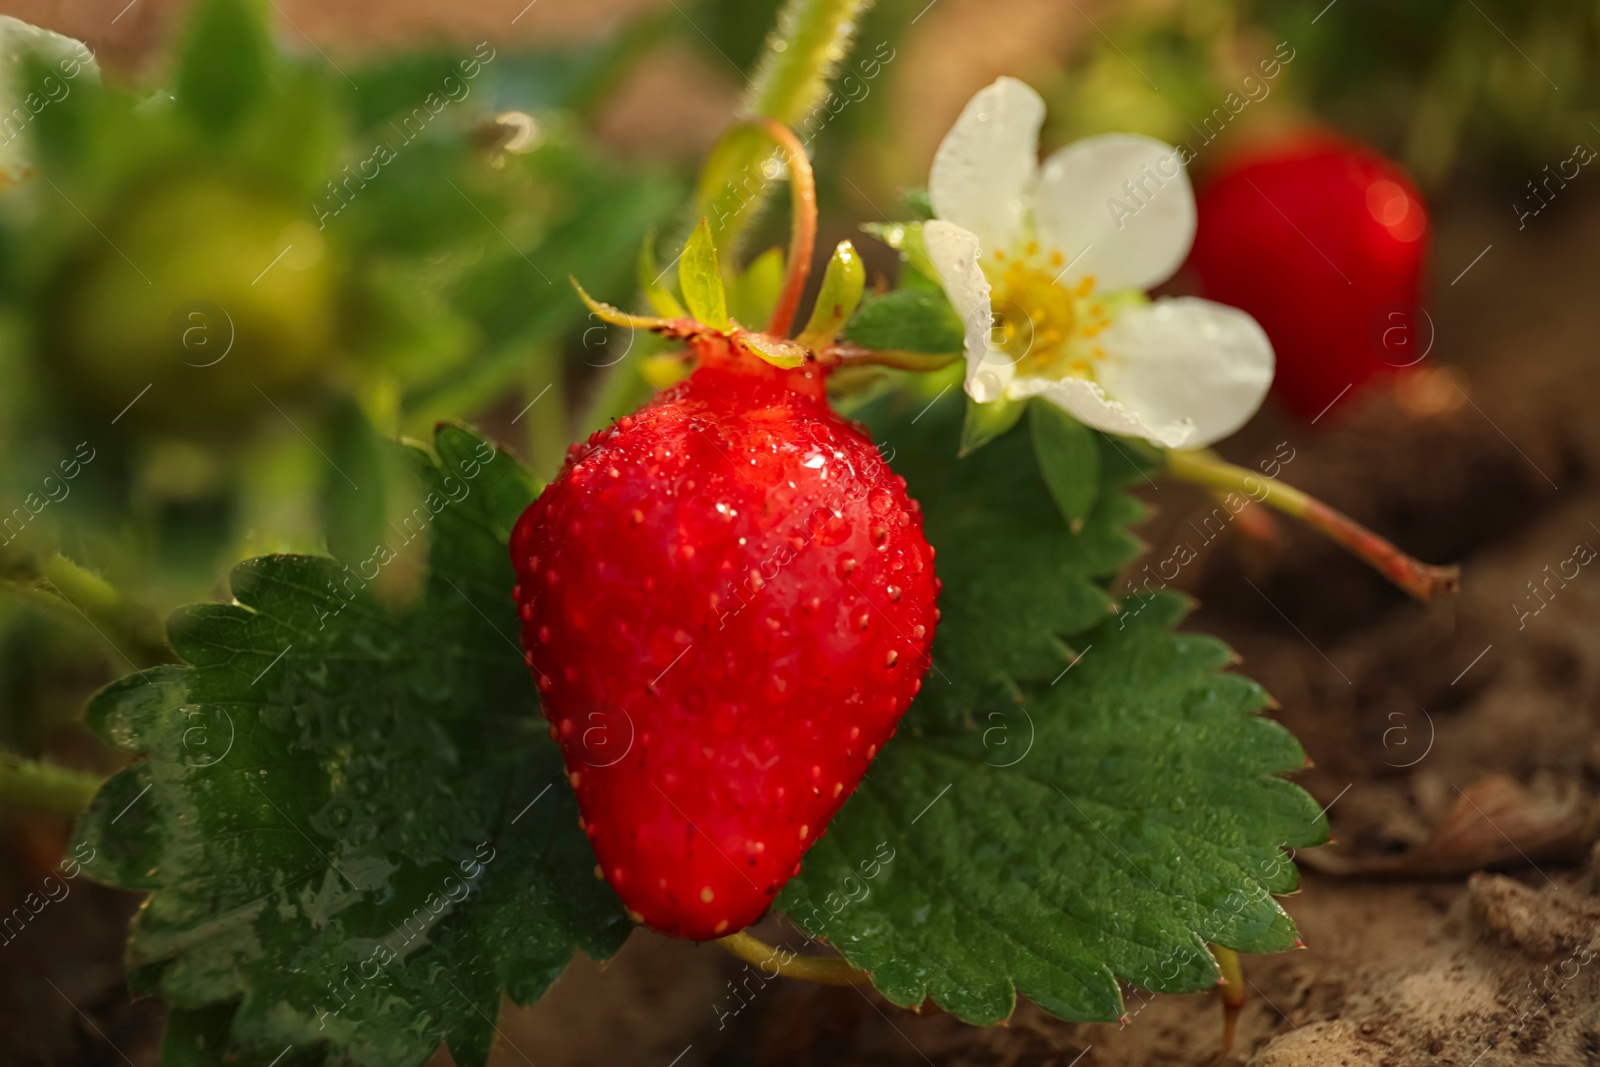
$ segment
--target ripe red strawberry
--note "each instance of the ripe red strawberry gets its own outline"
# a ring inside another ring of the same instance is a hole
[[[1430,342],[1432,324],[1416,321],[1428,227],[1427,211],[1416,188],[1396,166],[1372,151],[1324,134],[1302,137],[1233,160],[1216,173],[1198,198],[1198,227],[1191,257],[1207,296],[1249,312],[1267,332],[1278,358],[1274,389],[1299,415],[1315,417],[1337,400],[1347,401],[1375,376],[1416,363]]]
[[[524,646],[603,873],[637,920],[674,935],[703,940],[739,930],[760,916],[854,788],[922,684],[936,618],[933,552],[923,536],[919,509],[865,435],[828,408],[817,369],[778,370],[710,334],[694,341],[701,366],[687,381],[573,449],[562,472],[519,520],[511,539]]]

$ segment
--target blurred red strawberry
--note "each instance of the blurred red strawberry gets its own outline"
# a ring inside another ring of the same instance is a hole
[[[1278,356],[1274,389],[1294,411],[1314,418],[1336,401],[1347,401],[1376,376],[1417,363],[1431,345],[1432,327],[1418,303],[1429,226],[1426,209],[1417,190],[1397,166],[1371,150],[1324,133],[1300,136],[1233,158],[1214,173],[1198,198],[1198,229],[1190,260],[1208,297],[1246,310],[1262,325]]]

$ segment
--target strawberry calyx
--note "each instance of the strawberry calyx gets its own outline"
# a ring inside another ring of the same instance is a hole
[[[865,268],[851,241],[840,241],[831,255],[810,317],[795,337],[789,336],[808,277],[815,241],[817,212],[814,177],[803,146],[791,129],[766,118],[732,128],[729,138],[754,131],[765,134],[786,157],[794,214],[784,276],[765,329],[748,329],[729,314],[726,291],[710,222],[703,217],[688,238],[677,261],[680,298],[662,284],[651,253],[653,239],[647,236],[640,255],[640,286],[656,315],[635,314],[592,298],[575,278],[569,279],[588,309],[601,321],[630,330],[644,329],[687,344],[681,358],[696,360],[699,366],[719,366],[761,376],[775,376],[800,392],[820,399],[824,394],[828,372],[837,367],[876,365],[916,371],[940,370],[956,356],[867,349],[838,339],[841,331],[859,306],[865,289]]]
[[[593,298],[573,278],[572,283],[588,309],[604,322],[629,329],[644,329],[687,344],[682,354],[684,358],[694,357],[700,366],[721,366],[747,373],[772,376],[774,372],[801,372],[775,375],[807,395],[822,397],[827,371],[840,360],[827,358],[827,349],[820,352],[793,340],[766,332],[748,330],[731,318],[720,328],[690,316],[660,317],[632,314]]]

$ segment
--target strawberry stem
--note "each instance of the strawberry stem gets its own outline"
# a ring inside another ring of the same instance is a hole
[[[1427,565],[1406,554],[1389,541],[1303,491],[1248,469],[1232,465],[1205,451],[1166,451],[1166,474],[1212,489],[1238,491],[1252,499],[1302,520],[1376,569],[1394,584],[1418,600],[1428,601],[1459,590],[1459,567]]]
[[[74,623],[87,622],[123,662],[136,669],[173,662],[173,654],[165,645],[165,630],[149,610],[132,603],[103,578],[57,552],[42,558],[0,555],[0,594],[9,594],[51,610]]]
[[[101,777],[54,765],[5,755],[0,757],[0,804],[26,807],[76,818],[85,810],[103,781]]]
[[[786,337],[792,325],[809,273],[817,232],[817,207],[814,175],[803,145],[789,127],[771,119],[759,119],[758,123],[783,151],[786,157],[791,188],[792,220],[786,279],[766,330],[775,336]]]
[[[818,355],[821,363],[843,367],[880,366],[918,372],[930,372],[943,369],[961,357],[961,353],[927,353],[902,350],[872,350],[846,342],[831,345]]]
[[[719,939],[717,943],[733,955],[758,967],[773,967],[780,976],[826,985],[855,985],[868,984],[870,979],[867,973],[856,969],[841,957],[819,957],[798,955],[788,950],[769,945],[746,932],[742,931]],[[786,960],[780,956],[780,952],[789,956]]]
[[[1238,952],[1213,944],[1210,948],[1219,966],[1222,975],[1219,990],[1224,1016],[1223,1033],[1219,1061],[1226,1058],[1233,1047],[1238,1019],[1245,1001],[1245,981]]]
[[[779,13],[776,27],[768,37],[744,109],[746,114],[771,118],[794,125],[819,105],[827,93],[827,86],[849,49],[861,19],[872,4],[866,0],[790,0]]]

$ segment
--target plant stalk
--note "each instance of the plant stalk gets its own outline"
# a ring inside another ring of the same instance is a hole
[[[829,347],[823,354],[822,362],[836,365],[842,368],[876,366],[918,372],[930,372],[942,370],[961,358],[961,353],[929,353],[900,350],[880,350],[866,349],[850,343],[841,343]]]
[[[719,939],[717,943],[733,955],[758,967],[772,966],[778,975],[825,985],[861,985],[871,983],[868,974],[853,967],[842,957],[820,957],[793,955],[787,962],[778,958],[779,949],[763,942],[746,932],[742,931]]]
[[[767,39],[745,106],[747,116],[773,119],[792,126],[818,103],[829,81],[852,44],[859,21],[871,5],[871,0],[789,0],[778,16],[777,25]]]
[[[1401,589],[1422,602],[1459,591],[1459,567],[1428,565],[1406,554],[1389,541],[1303,491],[1250,470],[1230,464],[1204,451],[1167,451],[1165,472],[1176,478],[1210,488],[1240,492],[1257,501],[1303,521],[1372,566]]]
[[[860,17],[871,7],[871,0],[790,0],[779,13],[776,27],[767,38],[742,114],[749,119],[768,119],[792,128],[815,110],[828,91],[828,84],[853,42]],[[745,134],[731,133],[713,151],[701,175],[694,216],[709,218],[718,247],[732,264],[742,236],[759,213],[767,195],[768,184],[763,180],[764,165],[775,156],[771,145],[756,127],[746,127]]]
[[[1238,1019],[1245,1002],[1245,980],[1239,955],[1233,950],[1214,944],[1210,947],[1222,973],[1219,990],[1224,1016],[1223,1032],[1219,1062],[1227,1057],[1233,1047]]]
[[[74,818],[85,810],[102,783],[101,777],[58,766],[8,755],[0,755],[0,804],[31,808]]]
[[[144,609],[129,603],[108,581],[57,552],[44,558],[10,563],[0,560],[0,589],[47,609],[73,623],[87,623],[117,655],[136,670],[173,661],[174,656],[164,643],[164,628]]]
[[[809,273],[817,231],[817,205],[814,175],[803,145],[789,127],[772,119],[762,119],[761,126],[785,153],[791,185],[792,214],[791,237],[784,284],[767,327],[767,332],[780,337],[787,336],[794,319]]]

